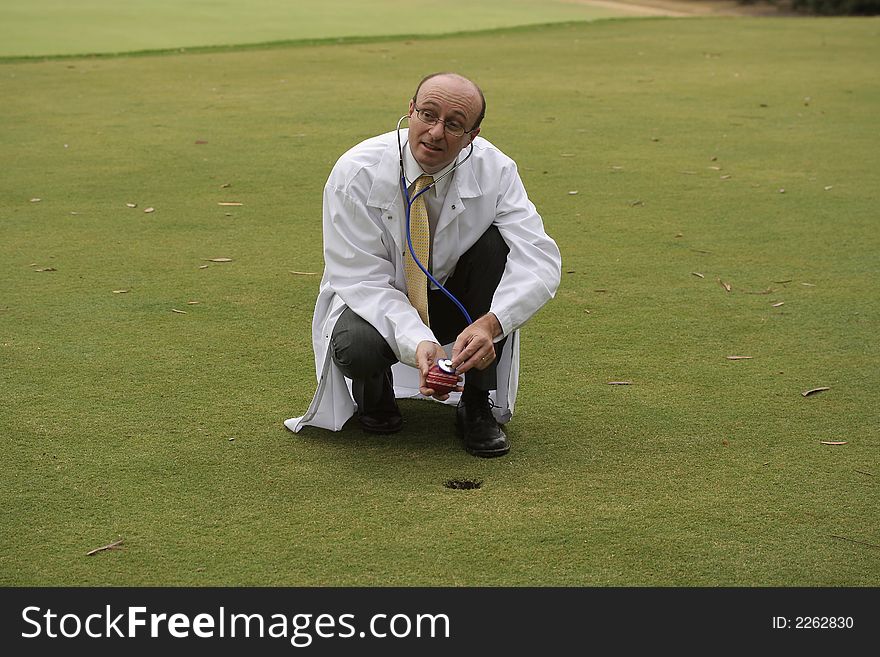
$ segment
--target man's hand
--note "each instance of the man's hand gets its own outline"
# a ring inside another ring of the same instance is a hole
[[[495,360],[496,356],[493,338],[502,334],[502,327],[493,313],[488,313],[475,321],[458,336],[452,350],[452,364],[458,373],[463,373],[473,368],[483,370]]]
[[[436,343],[428,341],[421,341],[417,347],[416,352],[416,359],[419,372],[420,385],[419,390],[422,395],[428,396],[432,396],[441,401],[447,400],[450,394],[437,395],[434,390],[426,385],[426,378],[430,369],[438,360],[446,358],[446,354],[442,346]],[[456,386],[453,391],[462,392],[461,386]]]

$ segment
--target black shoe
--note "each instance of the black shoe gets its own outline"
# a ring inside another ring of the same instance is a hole
[[[486,458],[506,455],[510,449],[510,443],[493,415],[488,397],[473,399],[466,399],[463,395],[456,410],[456,424],[459,435],[464,441],[466,451],[473,455]]]
[[[402,429],[403,421],[401,413],[398,411],[394,412],[384,412],[373,414],[358,414],[358,420],[362,428],[365,432],[377,434],[390,434],[398,432]]]
[[[368,379],[352,379],[352,391],[354,399],[358,407],[358,421],[365,432],[377,434],[392,434],[400,431],[403,424],[402,416],[394,395],[392,374],[390,368],[376,373]]]

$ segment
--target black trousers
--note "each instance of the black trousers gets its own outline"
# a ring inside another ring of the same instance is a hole
[[[352,392],[361,413],[371,414],[394,411],[395,406],[391,368],[398,361],[389,345],[374,327],[347,307],[335,325],[331,338],[331,356],[344,375],[353,380]],[[496,227],[491,226],[459,260],[453,274],[444,285],[465,307],[472,318],[476,319],[488,312],[505,267],[509,248]],[[428,290],[430,326],[441,345],[451,342],[469,325],[458,307],[441,290]],[[497,387],[496,368],[507,338],[495,343],[496,360],[484,370],[471,369],[466,376],[465,389],[490,390]]]

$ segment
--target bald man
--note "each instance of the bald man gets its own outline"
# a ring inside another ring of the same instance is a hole
[[[455,426],[467,452],[481,458],[508,454],[510,442],[501,425],[511,418],[518,380],[519,328],[553,297],[560,281],[561,261],[558,246],[545,232],[542,218],[527,195],[514,162],[479,134],[487,106],[483,93],[473,81],[453,72],[431,73],[419,82],[405,117],[409,127],[366,140],[346,152],[334,165],[324,189],[323,227],[325,267],[313,321],[313,339],[318,387],[307,414],[284,422],[293,432],[310,425],[338,431],[354,413],[364,432],[394,434],[404,427],[397,398],[417,396],[456,405]],[[412,203],[413,212],[427,213],[427,262],[422,263],[435,280],[415,277],[407,233],[407,206]],[[431,367],[449,356],[459,380],[451,392],[433,389],[426,378]],[[440,284],[466,308],[472,322],[436,284]]]

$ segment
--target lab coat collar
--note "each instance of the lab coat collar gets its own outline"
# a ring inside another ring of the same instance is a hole
[[[390,132],[388,136],[388,145],[380,161],[378,170],[367,200],[367,205],[385,210],[394,211],[396,205],[402,207],[402,202],[400,190],[400,154],[398,148],[398,142],[394,132]],[[459,199],[480,197],[481,191],[473,170],[472,161],[467,161],[452,176],[451,190],[455,190]],[[404,129],[400,131],[400,143],[406,145],[408,130]],[[470,149],[466,147],[459,155],[458,161],[463,161]]]

